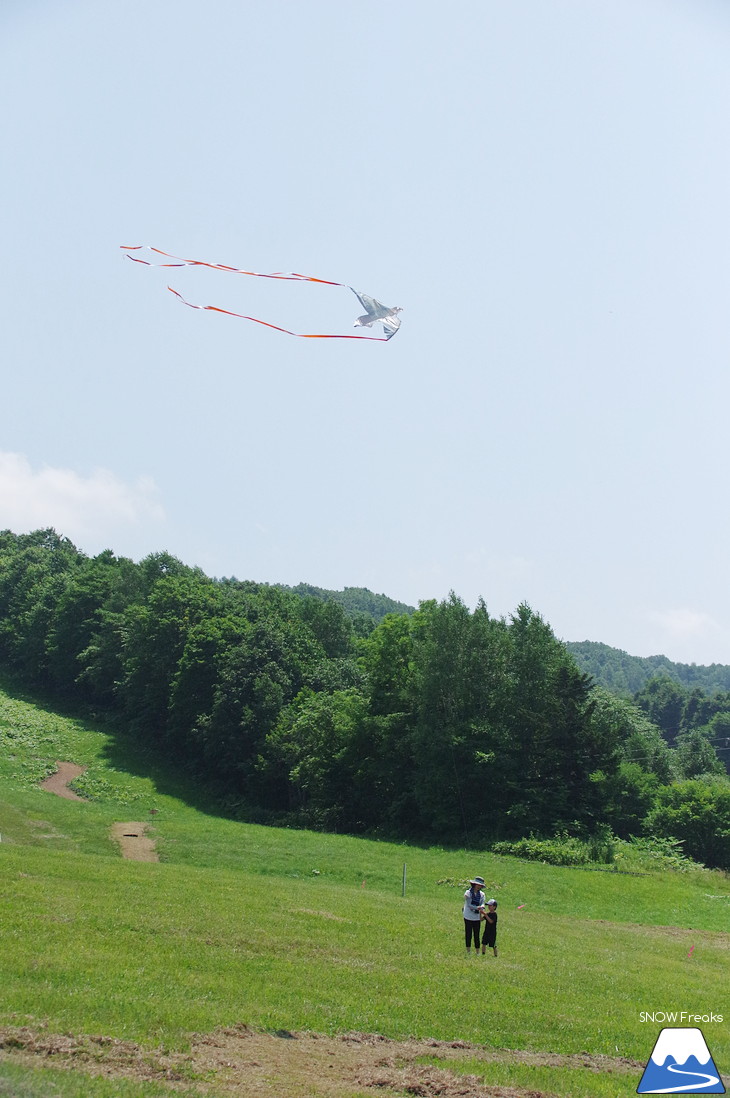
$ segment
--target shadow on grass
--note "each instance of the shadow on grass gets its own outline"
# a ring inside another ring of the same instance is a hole
[[[6,669],[0,668],[0,689],[13,699],[24,702],[74,722],[83,731],[101,733],[107,737],[102,753],[103,762],[116,770],[136,777],[150,780],[159,794],[172,797],[206,815],[238,822],[307,831],[324,830],[290,813],[251,804],[241,792],[201,772],[192,760],[184,760],[175,756],[175,749],[133,729],[127,719],[112,711],[90,706],[62,694],[31,687]],[[435,842],[444,851],[484,851],[483,843],[473,842],[466,833],[459,840],[400,834],[383,829],[375,833],[335,829],[330,827],[322,832],[404,845],[425,850],[433,848]]]
[[[59,693],[28,686],[21,678],[4,669],[0,669],[0,689],[9,697],[71,721],[82,731],[102,734],[107,738],[100,757],[106,765],[131,776],[150,780],[159,794],[172,797],[208,816],[244,823],[311,831],[318,829],[286,813],[250,804],[240,792],[201,772],[192,761],[176,757],[175,749],[133,729],[128,720],[114,712],[87,705]],[[390,842],[403,842],[403,836],[359,836],[379,839]],[[420,846],[419,841],[409,841],[409,845]],[[424,849],[433,844],[423,843]]]
[[[107,737],[101,756],[104,763],[117,770],[133,776],[150,779],[159,793],[173,797],[208,815],[244,820],[237,808],[230,803],[230,794],[203,780],[192,768],[171,756],[169,748],[133,732],[122,718],[115,714],[87,706],[58,694],[30,687],[3,668],[0,672],[0,689],[11,699],[29,704],[71,721],[82,731],[101,733]]]

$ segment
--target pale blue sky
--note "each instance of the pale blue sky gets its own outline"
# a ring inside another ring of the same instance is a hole
[[[469,3],[209,0],[129,0],[113,5],[87,0],[6,0],[0,11],[1,140],[3,417],[0,438],[0,526],[22,531],[52,524],[89,554],[107,547],[136,559],[163,548],[212,575],[336,588],[361,585],[413,604],[454,590],[471,605],[482,594],[493,614],[507,614],[525,599],[567,640],[597,639],[637,654],[730,664],[727,455],[730,142],[730,9],[718,0],[481,0]],[[194,302],[217,304],[299,330],[349,333],[360,306],[347,289],[264,281],[198,270],[152,271],[124,259],[119,244],[151,244],[180,255],[262,271],[297,270],[349,284],[403,310],[401,331],[388,344],[298,340],[246,322],[183,308],[164,288],[168,281]]]

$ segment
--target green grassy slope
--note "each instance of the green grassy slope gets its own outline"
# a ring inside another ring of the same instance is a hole
[[[467,1041],[499,1047],[569,1053],[584,1051],[646,1061],[662,1024],[643,1020],[641,1012],[676,1011],[724,1018],[700,1024],[720,1070],[730,1072],[730,933],[730,880],[720,873],[700,872],[635,876],[546,866],[472,851],[447,851],[250,825],[218,818],[160,790],[158,782],[109,765],[110,742],[103,733],[0,693],[0,1025],[46,1025],[51,1032],[94,1033],[182,1048],[189,1033],[242,1022],[255,1027],[333,1032],[353,1030]],[[461,880],[480,872],[499,901],[499,958],[466,959],[462,948]],[[160,863],[125,862],[108,834],[113,821],[150,821],[160,854]],[[79,785],[95,797],[82,803],[66,801],[36,787],[59,759],[89,766]],[[403,863],[407,863],[407,893],[401,896]]]

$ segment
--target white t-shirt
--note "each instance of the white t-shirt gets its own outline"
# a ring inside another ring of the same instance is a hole
[[[464,903],[463,914],[464,918],[475,921],[480,920],[481,916],[480,912],[478,908],[486,905],[486,900],[485,893],[481,891],[473,894],[470,888],[464,895]],[[478,903],[474,903],[475,897],[478,897]]]

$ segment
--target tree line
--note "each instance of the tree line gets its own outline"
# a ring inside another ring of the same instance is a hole
[[[686,664],[672,661],[663,655],[640,657],[630,655],[624,651],[599,642],[583,641],[579,642],[566,642],[567,647],[582,670],[589,674],[600,684],[614,692],[629,697],[634,695],[645,687],[650,680],[658,678],[672,680],[685,690],[697,690],[705,695],[730,691],[730,666],[716,663],[709,665]]]
[[[692,750],[662,734],[654,711],[610,694],[583,671],[540,615],[523,603],[507,618],[492,617],[482,601],[471,611],[457,595],[380,616],[337,601],[316,588],[290,589],[234,579],[213,579],[164,552],[136,563],[107,551],[91,559],[52,529],[26,534],[0,533],[0,664],[35,689],[53,693],[73,705],[115,717],[115,723],[209,783],[242,816],[352,833],[484,846],[501,839],[565,832],[584,837],[609,828],[618,837],[651,833],[683,839],[687,853],[708,864],[730,867],[730,782],[706,733]]]

